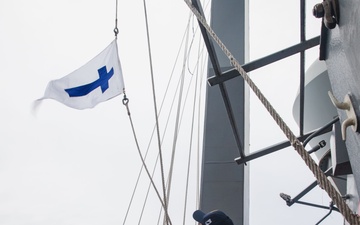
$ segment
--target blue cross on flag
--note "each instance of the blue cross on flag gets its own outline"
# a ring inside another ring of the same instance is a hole
[[[80,68],[60,79],[50,81],[47,87],[43,98],[38,100],[47,99],[54,99],[70,107],[77,109],[93,108],[99,103],[110,99],[123,93],[124,89],[124,85],[120,62],[118,55],[116,40],[113,41],[113,42],[94,58]]]

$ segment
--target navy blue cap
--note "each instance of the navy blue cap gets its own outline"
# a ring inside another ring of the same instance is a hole
[[[202,211],[201,210],[197,210],[193,213],[193,217],[195,220],[203,225],[233,225],[233,223],[231,219],[223,212],[219,210],[215,210],[210,212],[206,214]]]

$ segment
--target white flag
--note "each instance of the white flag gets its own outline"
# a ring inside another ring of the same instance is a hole
[[[54,99],[70,107],[77,109],[93,108],[99,103],[110,99],[123,93],[124,85],[120,62],[118,57],[117,44],[115,39],[113,42],[94,58],[80,68],[60,79],[50,81],[47,87],[43,98],[38,100],[47,99]]]

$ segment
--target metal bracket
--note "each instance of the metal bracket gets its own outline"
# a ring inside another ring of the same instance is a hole
[[[347,118],[343,121],[341,125],[342,138],[345,142],[346,138],[346,131],[347,127],[352,126],[354,132],[359,132],[358,122],[358,118],[355,111],[352,100],[351,99],[351,94],[349,93],[345,95],[344,100],[343,102],[339,102],[329,90],[328,94],[331,100],[335,107],[342,110],[346,110]]]
[[[339,9],[339,5],[337,0],[325,0],[321,3],[317,4],[313,7],[313,15],[317,18],[323,18],[323,22],[325,26],[329,29],[333,29],[339,22],[340,16]]]

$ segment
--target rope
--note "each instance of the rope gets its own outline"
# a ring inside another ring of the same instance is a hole
[[[195,15],[213,39],[219,46],[228,58],[230,62],[240,74],[250,87],[262,103],[279,126],[290,142],[294,148],[303,159],[308,167],[312,171],[318,182],[320,187],[324,189],[332,200],[338,206],[339,210],[347,221],[352,225],[356,225],[360,224],[360,221],[358,215],[354,214],[340,195],[332,185],[324,173],[315,162],[304,148],[300,141],[296,137],[287,125],[254,83],[247,74],[236,59],[206,22],[204,18],[192,4],[189,0],[184,0]]]
[[[185,75],[185,69],[187,61],[187,53],[186,49],[188,48],[189,38],[189,25],[191,17],[191,14],[189,14],[187,30],[187,33],[185,43],[185,47],[183,59],[180,88],[179,92],[177,109],[176,114],[175,122],[174,137],[172,146],[172,150],[168,180],[167,187],[167,203],[169,204],[171,186],[172,184],[173,171],[175,154],[177,144],[179,128],[180,126],[179,124],[182,100],[183,96],[184,85]]]
[[[195,90],[193,102],[193,108],[192,113],[193,111],[192,118],[191,129],[189,145],[188,162],[187,168],[186,185],[184,200],[185,200],[184,205],[184,207],[183,212],[184,210],[183,219],[183,225],[185,225],[185,221],[187,213],[186,214],[188,194],[189,184],[190,173],[191,161],[192,149],[193,137],[195,122],[196,102],[198,94],[198,90],[199,70],[199,65],[197,62],[196,69],[196,73]],[[198,49],[198,55],[200,55],[200,46]],[[200,103],[200,95],[199,97],[199,105]],[[197,143],[199,143],[199,138],[198,141]]]
[[[156,123],[157,130],[157,134],[159,153],[160,164],[161,170],[161,174],[163,190],[163,196],[164,200],[163,201],[164,205],[163,205],[166,216],[166,220],[167,224],[169,224],[169,220],[167,203],[165,179],[164,170],[163,159],[162,155],[161,144],[159,126],[158,116],[156,101],[155,88],[153,72],[152,63],[151,50],[150,46],[149,29],[147,15],[146,4],[145,0],[143,0],[145,18],[147,35],[148,48],[149,52],[149,59],[150,63],[151,75],[153,94],[154,107]]]
[[[197,125],[198,129],[197,128],[198,132],[197,134],[198,138],[197,148],[196,165],[196,207],[198,210],[200,203],[200,159],[200,135],[200,120],[199,120]],[[198,118],[200,118],[200,111],[202,100],[201,102],[202,98],[200,97],[199,96],[198,114]],[[201,71],[201,81],[203,78],[204,71],[206,70],[206,67],[204,66],[202,66]],[[202,93],[203,85],[202,81],[200,84],[200,88],[199,92]],[[201,60],[204,60],[204,63],[206,57],[205,57]],[[200,42],[199,43],[200,45]],[[205,65],[205,62],[204,64]]]
[[[117,37],[117,35],[119,32],[117,25],[118,17],[117,18],[118,12],[118,0],[116,0],[116,5],[115,20],[115,27],[113,31],[114,31],[115,35],[116,39]]]
[[[170,87],[171,80],[173,80],[173,79],[176,63],[178,60],[179,55],[187,32],[184,32],[183,38],[178,51],[174,64],[168,83],[164,94],[164,98],[163,98],[160,106],[159,113],[158,117],[160,117],[164,103],[166,99],[165,96],[168,96],[168,92]],[[156,129],[156,124],[155,124],[153,129],[144,159],[146,159],[154,134]],[[179,78],[178,84],[176,88],[174,96],[171,102],[170,111],[172,111],[173,106],[174,106],[176,94],[178,90],[181,78],[180,80]],[[163,133],[162,140],[164,140],[164,136],[168,127],[170,116],[170,114],[169,114],[166,121]],[[153,179],[155,172],[156,166],[158,163],[159,158],[159,154],[158,154],[153,171],[151,176]],[[150,181],[147,189],[147,193],[149,193],[149,191],[151,187],[151,183]],[[144,210],[144,206],[145,206],[148,195],[148,194],[147,194],[144,201],[144,205],[142,211]],[[142,166],[140,171],[138,175],[138,180],[142,172],[143,166]],[[134,196],[136,188],[138,182],[137,181],[134,189],[133,194]],[[128,207],[128,212],[130,207],[132,201],[130,201],[130,203]],[[159,218],[160,220],[160,216],[159,214]],[[125,225],[125,221],[124,219],[124,223]]]
[[[123,103],[126,106],[127,112],[131,126],[133,133],[138,152],[145,170],[156,193],[163,207],[165,208],[165,205],[158,190],[157,189],[148,169],[145,162],[144,158],[141,153],[135,130],[131,116],[131,115],[128,104],[129,103],[129,99],[126,96],[126,94],[124,94]],[[168,211],[165,211],[167,219],[171,225],[171,223],[170,218],[167,212]]]

